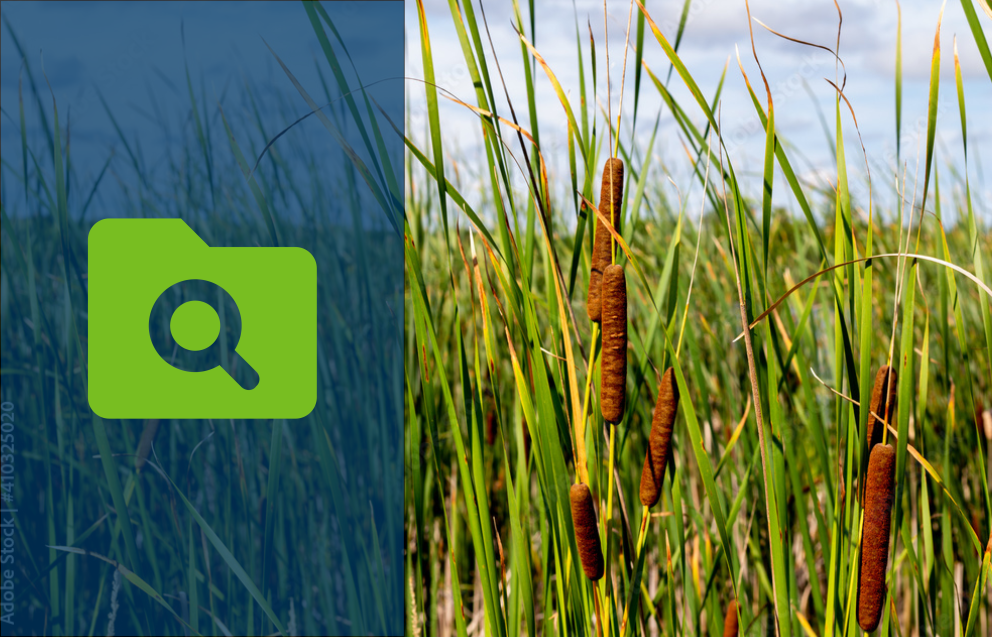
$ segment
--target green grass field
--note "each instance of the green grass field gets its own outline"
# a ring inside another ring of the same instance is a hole
[[[427,125],[407,140],[406,277],[406,425],[407,633],[411,635],[722,635],[728,604],[737,599],[741,635],[858,635],[859,572],[867,454],[868,398],[877,369],[888,363],[898,372],[897,406],[883,436],[897,454],[884,606],[878,632],[889,635],[988,635],[992,629],[990,462],[992,386],[992,232],[977,219],[967,165],[948,165],[935,150],[938,95],[959,106],[939,126],[962,132],[978,105],[965,103],[960,67],[953,82],[940,82],[940,58],[957,57],[947,36],[935,42],[923,144],[919,157],[903,147],[892,165],[873,170],[871,186],[854,195],[847,172],[866,163],[861,146],[843,145],[858,108],[838,92],[826,132],[836,159],[827,189],[797,178],[795,151],[777,138],[773,97],[760,75],[746,77],[765,142],[763,172],[744,175],[726,152],[719,119],[720,92],[704,94],[676,51],[692,0],[685,0],[681,30],[662,33],[640,2],[632,6],[626,100],[657,91],[665,105],[660,116],[676,123],[683,148],[657,149],[651,118],[634,122],[597,107],[595,61],[605,47],[577,29],[575,48],[581,90],[567,94],[533,42],[535,3],[513,2],[522,58],[495,61],[478,3],[450,0],[451,16],[475,93],[459,96],[477,116],[485,148],[472,158],[451,155],[438,103],[449,96],[435,86],[434,26],[419,0],[417,48],[425,76],[410,89],[426,97]],[[620,156],[626,169],[619,235],[613,237],[614,261],[625,269],[628,296],[626,411],[618,427],[604,423],[600,408],[601,330],[586,315],[594,214],[604,162]],[[661,502],[647,510],[637,496],[659,379],[672,366],[681,396]],[[580,480],[594,493],[607,574],[594,585],[581,570],[567,493]],[[657,153],[687,169],[680,193],[703,192],[703,214],[673,198],[652,158]],[[541,152],[537,121],[546,117],[568,120],[568,146],[555,158]],[[961,0],[973,40],[992,81],[992,57],[982,29],[982,4]],[[677,101],[665,80],[671,69],[641,64],[646,50],[662,51],[689,99]],[[504,82],[525,83],[528,101],[496,113]],[[893,52],[897,137],[901,137],[902,43]],[[554,89],[561,111],[537,114],[536,85]],[[896,193],[894,209],[879,210],[868,193]],[[772,206],[772,194],[789,198],[797,214]],[[483,202],[473,207],[468,194],[480,191]],[[548,173],[552,160],[567,171]],[[944,228],[942,213],[959,221]]]

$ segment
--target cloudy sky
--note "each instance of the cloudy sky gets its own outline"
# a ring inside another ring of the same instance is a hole
[[[759,124],[737,62],[737,51],[753,86],[763,97],[760,76],[751,51],[744,0],[697,0],[693,3],[679,53],[705,94],[712,97],[725,64],[730,60],[722,100],[723,131],[737,169],[750,193],[758,192],[765,134]],[[839,0],[844,20],[839,51],[847,70],[846,94],[854,109],[872,169],[876,202],[891,209],[895,143],[894,72],[898,13],[895,0]],[[833,158],[813,103],[818,104],[832,127],[834,90],[823,78],[834,78],[834,57],[827,52],[780,39],[754,22],[755,47],[775,98],[777,130],[796,147],[791,156],[794,166],[807,177],[835,174]],[[980,116],[992,103],[992,88],[959,2],[948,3],[941,27],[942,56],[937,149],[943,184],[950,176],[947,164],[963,167],[960,119],[954,87],[953,40],[957,36],[968,114],[969,171],[975,202],[984,218],[991,219],[989,190],[992,156],[992,118]],[[582,35],[589,81],[588,24],[596,41],[599,82],[597,98],[604,108],[609,100],[615,119],[618,107],[629,2],[609,0],[606,7],[612,91],[607,92],[603,3],[591,0],[540,0],[537,5],[536,45],[577,107],[576,22]],[[911,183],[925,138],[930,59],[941,4],[932,0],[902,0],[903,88],[902,155]],[[832,0],[752,0],[751,15],[782,34],[833,48],[837,37],[838,16]],[[474,94],[446,0],[424,0],[438,84],[465,101],[474,103]],[[520,43],[512,27],[513,12],[510,0],[482,2],[495,50],[519,119],[528,126]],[[445,144],[467,171],[484,162],[478,120],[466,109],[442,99],[441,110]],[[561,170],[567,169],[565,116],[545,74],[537,70],[537,107],[546,160]],[[679,130],[667,109],[663,108],[655,154],[683,190],[690,184],[679,138]],[[406,3],[407,40],[406,76],[424,78],[415,2]],[[642,84],[637,128],[645,144],[662,102],[654,86]],[[426,110],[423,84],[407,82],[407,96],[413,139],[424,140]],[[649,12],[669,40],[674,42],[682,2],[645,2]],[[865,163],[849,112],[843,116],[849,170],[863,174]],[[669,70],[666,56],[649,31],[645,36],[645,61],[663,79]],[[676,73],[668,86],[698,124],[704,120]],[[631,45],[622,114],[629,123],[633,105],[633,49]],[[778,186],[779,204],[793,206],[783,187]],[[638,8],[635,3],[630,36],[633,43]],[[979,18],[988,33],[990,21],[979,9]],[[624,125],[624,144],[630,139],[630,128]]]

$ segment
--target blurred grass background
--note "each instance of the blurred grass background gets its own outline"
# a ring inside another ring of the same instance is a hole
[[[992,630],[990,460],[992,426],[992,332],[989,263],[992,233],[978,213],[988,206],[973,195],[967,125],[983,106],[965,102],[960,67],[951,82],[940,82],[940,57],[957,59],[956,43],[943,32],[934,7],[932,64],[929,79],[920,149],[899,148],[889,164],[871,167],[871,186],[861,187],[848,176],[868,164],[863,148],[849,143],[859,106],[842,94],[844,68],[838,65],[832,110],[822,114],[823,131],[836,162],[823,168],[827,184],[796,176],[799,150],[780,137],[771,89],[733,59],[713,94],[704,94],[677,51],[695,0],[684,0],[677,28],[660,29],[652,2],[609,2],[609,12],[630,16],[626,34],[610,27],[612,60],[624,57],[625,79],[605,77],[607,47],[584,22],[604,20],[604,10],[575,16],[574,63],[580,89],[565,90],[541,53],[545,9],[537,1],[512,1],[520,58],[495,58],[482,2],[450,0],[449,15],[475,93],[454,96],[438,85],[437,19],[417,0],[417,47],[424,75],[409,86],[426,100],[424,127],[407,138],[406,311],[407,633],[413,635],[722,635],[725,609],[736,598],[742,635],[858,635],[857,601],[867,412],[861,405],[881,364],[891,364],[899,374],[897,413],[885,437],[897,449],[896,492],[882,635],[986,635]],[[627,412],[617,429],[604,424],[599,410],[599,330],[585,315],[593,226],[588,202],[595,202],[606,157],[624,159],[626,179],[616,259],[626,270],[629,325]],[[662,502],[649,512],[636,499],[658,380],[668,365],[674,366],[682,396]],[[728,73],[747,81],[754,119],[766,142],[761,172],[745,172],[721,135],[721,92]],[[568,488],[587,481],[595,496],[608,573],[595,589],[581,573],[568,503]],[[448,100],[476,114],[483,142],[477,153],[459,152],[438,106]],[[970,30],[955,37],[974,40],[986,74],[973,81],[992,81],[985,3],[960,0]],[[936,143],[938,98],[954,104],[939,129],[961,131],[964,163],[949,162]],[[903,138],[903,43],[900,39],[892,53],[896,140]],[[567,121],[567,143],[542,150],[541,124]],[[657,118],[675,121],[678,144],[659,148]],[[658,114],[637,110],[638,98],[648,93],[659,94],[664,105]],[[537,109],[538,85],[558,98],[551,111]],[[665,54],[663,67],[645,62],[648,50]],[[506,86],[525,87],[524,100],[511,101]],[[606,81],[612,86],[609,103],[595,99]],[[740,56],[761,60],[765,52],[741,47]],[[771,203],[785,194],[795,213]],[[751,338],[734,341],[748,324]]]
[[[3,154],[0,186],[2,215],[0,396],[14,426],[11,448],[4,448],[5,508],[17,508],[13,568],[16,586],[12,633],[29,635],[160,634],[394,634],[402,630],[402,377],[397,352],[402,351],[402,262],[397,220],[402,212],[401,141],[388,122],[403,125],[399,98],[380,106],[363,91],[346,43],[356,41],[335,27],[335,8],[307,2],[284,7],[298,16],[299,38],[316,38],[321,50],[313,61],[321,81],[312,98],[284,66],[280,93],[259,92],[249,76],[220,94],[207,91],[187,63],[184,77],[170,79],[187,98],[182,113],[158,112],[158,124],[175,138],[162,158],[144,154],[138,141],[116,124],[119,105],[100,100],[118,136],[106,162],[90,181],[72,159],[72,104],[50,90],[28,43],[17,40],[17,26],[5,18],[2,28],[23,59],[16,112],[2,112],[3,126],[20,130],[18,152]],[[86,396],[87,324],[87,233],[92,222],[105,216],[181,217],[211,246],[298,246],[308,249],[318,262],[319,399],[312,415],[298,421],[106,421],[90,413]],[[395,39],[402,25],[402,5],[376,9],[385,36]],[[94,193],[117,185],[123,209],[101,210]],[[262,155],[267,143],[318,104],[327,105],[308,124],[290,129]],[[41,144],[26,132],[30,126],[46,132]]]

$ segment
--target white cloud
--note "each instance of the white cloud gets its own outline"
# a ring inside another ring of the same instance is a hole
[[[712,97],[725,65],[729,60],[721,103],[722,126],[734,159],[745,169],[759,169],[765,140],[737,62],[736,49],[752,86],[764,104],[764,89],[751,50],[744,0],[693,0],[679,52],[707,99]],[[854,108],[869,155],[883,159],[895,148],[894,73],[897,13],[895,0],[840,0],[843,22],[839,52],[848,72],[845,93]],[[834,57],[828,52],[781,39],[753,22],[755,47],[775,99],[777,130],[809,158],[813,172],[829,168],[833,162],[813,101],[819,105],[832,129],[834,90],[823,78],[834,78]],[[587,84],[591,84],[589,29],[595,39],[598,71],[596,96],[604,108],[608,100],[615,119],[619,105],[624,39],[630,3],[608,2],[607,15],[612,96],[607,94],[603,4],[596,1],[537,0],[536,5],[536,46],[556,75],[578,116],[579,75],[576,54],[576,21],[580,34]],[[960,161],[960,126],[953,83],[952,38],[956,33],[969,112],[969,143],[989,153],[992,123],[973,114],[992,103],[992,88],[960,5],[951,2],[944,12],[942,27],[942,103],[937,130],[950,155],[940,160]],[[920,121],[925,128],[930,59],[939,6],[927,0],[902,1],[903,75],[903,158],[914,161]],[[516,22],[510,1],[474,3],[499,114],[510,117],[483,22],[483,8],[506,85],[521,125],[530,128],[520,42],[511,25]],[[754,0],[750,14],[784,35],[832,48],[836,46],[838,18],[833,1]],[[447,0],[426,0],[425,7],[438,83],[472,104],[477,103]],[[535,98],[544,153],[550,165],[565,167],[567,159],[565,114],[544,72],[537,67]],[[449,102],[440,106],[446,148],[461,148],[463,162],[474,157],[484,164],[480,151],[481,135],[475,114]],[[663,108],[656,149],[662,160],[685,164],[676,126],[667,108]],[[407,76],[423,78],[416,4],[407,3]],[[645,74],[641,80],[638,130],[646,137],[663,102]],[[647,8],[666,37],[674,43],[682,2],[647,2]],[[423,84],[408,83],[413,138],[422,140],[427,121]],[[669,70],[668,61],[649,29],[645,36],[645,62],[664,82]],[[856,171],[864,164],[854,126],[844,106],[844,127],[849,169]],[[705,125],[701,112],[679,78],[675,74],[667,85],[697,125]],[[623,115],[628,123],[632,116],[634,59],[631,45],[624,88]],[[633,44],[638,9],[635,4],[630,37]],[[529,15],[524,14],[525,31],[530,34]]]

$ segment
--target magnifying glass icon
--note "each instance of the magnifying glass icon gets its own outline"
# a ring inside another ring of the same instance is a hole
[[[157,353],[172,366],[183,371],[202,372],[221,367],[245,390],[253,390],[261,380],[257,372],[237,351],[241,330],[240,312],[232,297],[220,286],[212,282],[198,279],[191,279],[174,284],[161,293],[152,308],[149,319],[149,332]],[[174,342],[171,347],[156,335],[156,321],[166,319]],[[221,330],[221,312],[225,315],[226,331]],[[183,301],[176,307],[168,301],[177,297]],[[170,317],[166,315],[170,306],[175,308]],[[227,311],[231,311],[233,315],[228,318]]]

